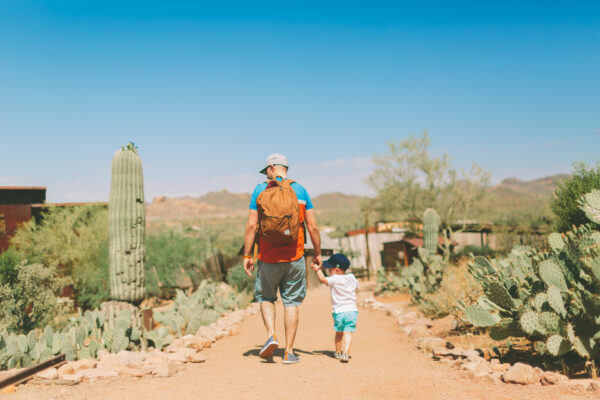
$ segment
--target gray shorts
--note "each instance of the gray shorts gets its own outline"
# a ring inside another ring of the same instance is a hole
[[[291,307],[300,305],[304,299],[306,294],[306,266],[304,256],[296,261],[276,263],[266,263],[259,260],[254,292],[256,300],[260,302],[266,301],[273,302],[277,301],[277,290],[279,289],[284,306]]]

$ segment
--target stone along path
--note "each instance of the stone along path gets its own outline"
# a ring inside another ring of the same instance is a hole
[[[167,378],[145,376],[140,378],[118,377],[83,382],[75,386],[45,385],[26,384],[18,387],[16,393],[0,397],[10,399],[130,399],[134,400],[197,399],[355,399],[496,399],[500,400],[517,399],[568,399],[598,398],[586,393],[574,393],[565,388],[553,387],[509,385],[467,376],[465,372],[437,363],[410,343],[393,318],[380,311],[361,309],[349,364],[343,364],[333,358],[333,334],[328,289],[323,287],[310,291],[300,310],[300,322],[296,342],[296,351],[302,359],[299,364],[285,365],[281,362],[282,349],[277,350],[272,363],[261,359],[256,355],[266,338],[260,315],[254,315],[245,319],[240,326],[240,334],[219,341],[203,351],[207,361],[201,364],[190,364],[174,376]],[[282,307],[279,302],[277,310],[278,335],[283,340]],[[366,284],[359,297],[365,298],[371,295]]]

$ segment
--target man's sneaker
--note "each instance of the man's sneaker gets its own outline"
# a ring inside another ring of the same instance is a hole
[[[344,363],[348,363],[349,361],[349,355],[346,353],[342,353],[340,359],[341,362]]]
[[[340,360],[341,358],[342,353],[340,352],[335,352],[335,359]]]
[[[274,334],[273,336],[269,337],[267,341],[260,351],[258,355],[262,358],[268,358],[272,356],[275,349],[277,349],[278,345],[277,339],[276,338]]]
[[[283,357],[283,363],[286,364],[290,364],[297,363],[300,361],[299,357],[298,357],[292,353],[289,353],[286,351]]]

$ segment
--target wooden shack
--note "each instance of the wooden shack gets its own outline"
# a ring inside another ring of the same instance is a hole
[[[46,187],[0,187],[0,253],[4,252],[10,245],[10,240],[19,225],[30,220],[40,208],[38,206],[45,202],[46,196]]]

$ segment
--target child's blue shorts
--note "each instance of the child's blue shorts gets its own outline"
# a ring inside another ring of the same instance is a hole
[[[345,311],[347,312],[333,313],[332,314],[334,321],[334,330],[337,332],[352,332],[356,331],[356,328],[358,312],[356,311]]]

